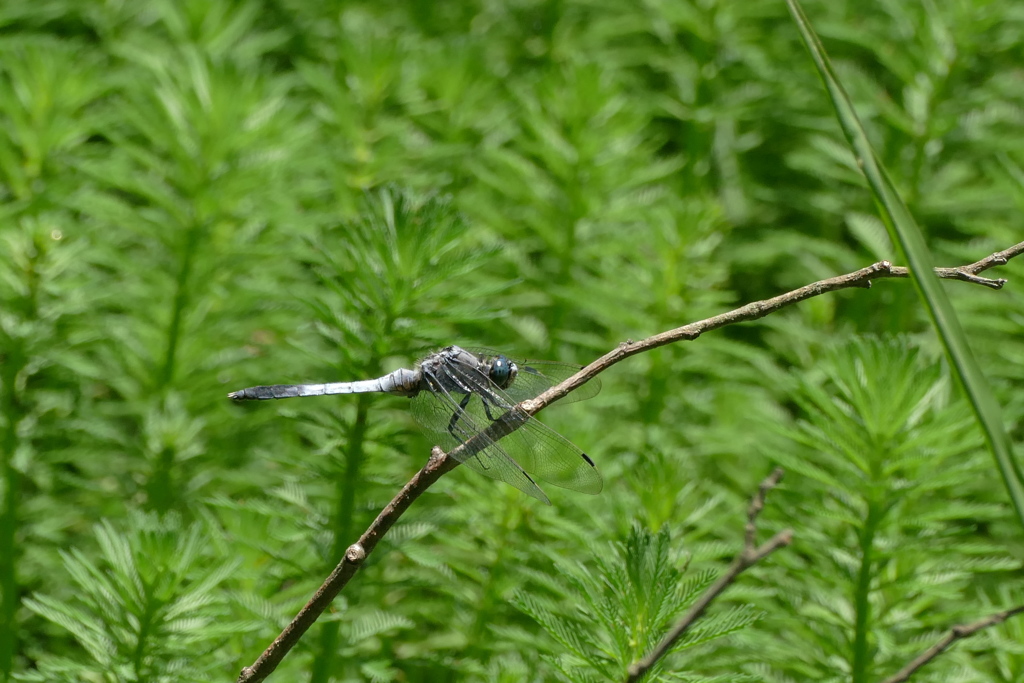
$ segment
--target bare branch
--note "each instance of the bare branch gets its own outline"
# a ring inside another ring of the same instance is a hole
[[[889,261],[882,261],[856,271],[813,283],[770,299],[749,303],[737,309],[658,334],[638,342],[627,341],[595,361],[576,374],[532,400],[521,404],[528,413],[533,414],[567,394],[609,367],[631,356],[679,341],[690,341],[709,331],[733,324],[762,318],[783,308],[822,294],[854,287],[870,288],[873,280],[889,278],[907,278],[911,275],[908,268],[893,266]],[[972,282],[996,289],[1001,288],[1005,281],[976,277],[977,273],[1005,263],[1024,252],[1024,241],[1005,250],[991,255],[977,262],[956,268],[936,268],[935,272],[941,278]]]
[[[380,540],[414,501],[444,474],[454,468],[459,463],[435,446],[426,465],[413,477],[381,512],[356,543],[348,548],[344,557],[313,596],[281,633],[251,666],[243,668],[238,678],[238,683],[255,683],[263,680],[273,672],[284,657],[298,642],[302,636],[327,608],[340,591],[344,588],[368,555],[373,551]]]
[[[914,673],[939,655],[957,640],[967,638],[984,629],[1001,623],[1012,616],[1024,612],[1024,606],[1019,606],[1008,610],[997,613],[973,623],[954,626],[946,635],[930,648],[909,663],[900,671],[883,682],[886,683],[902,683],[908,680]]]
[[[815,296],[851,287],[869,288],[873,279],[909,277],[909,270],[882,261],[854,272],[816,282],[771,299],[751,303],[726,313],[658,334],[638,342],[627,342],[584,368],[580,372],[532,400],[522,402],[503,419],[496,420],[486,429],[447,455],[435,448],[426,466],[417,473],[382,511],[303,608],[253,665],[243,668],[237,683],[255,683],[266,678],[350,580],[367,555],[372,553],[380,539],[417,498],[443,475],[458,466],[459,461],[521,426],[525,415],[533,415],[613,365],[633,355],[678,341],[695,339],[705,332],[731,324],[761,318],[782,308]],[[936,268],[938,277],[967,281],[995,288],[1000,288],[1005,281],[974,277],[980,272],[1007,262],[1024,251],[1024,242],[991,255],[975,263],[957,268]],[[761,547],[767,549],[764,555],[789,542],[789,537],[781,538],[784,532]]]
[[[756,520],[764,506],[767,493],[776,486],[783,476],[783,470],[777,467],[768,478],[763,481],[749,506],[745,528],[744,548],[734,559],[727,571],[708,589],[656,647],[646,656],[630,666],[627,681],[633,683],[641,678],[678,640],[703,614],[709,605],[745,570],[776,550],[791,543],[793,534],[792,530],[788,529],[781,531],[760,547],[756,545]]]
[[[965,281],[995,289],[1001,289],[1007,282],[1005,278],[993,279],[978,277],[977,274],[995,266],[1004,265],[1012,258],[1024,252],[1024,241],[1008,249],[993,254],[972,264],[956,268],[934,268],[936,274],[941,278]],[[892,267],[893,277],[909,277],[909,269],[902,267]]]

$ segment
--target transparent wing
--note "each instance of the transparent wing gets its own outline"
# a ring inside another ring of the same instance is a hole
[[[412,412],[416,420],[437,440],[437,444],[448,452],[482,431],[484,423],[479,423],[470,412],[464,411],[460,405],[465,396],[448,392],[432,381],[434,391],[422,391],[412,399]],[[466,466],[486,476],[505,482],[549,505],[549,499],[530,476],[504,450],[498,443],[492,443],[467,459],[460,459]],[[479,397],[472,397],[479,403]]]
[[[534,398],[553,386],[577,373],[582,366],[552,361],[524,359],[506,354],[501,354],[495,350],[479,347],[463,347],[468,351],[482,358],[492,358],[498,355],[505,355],[519,367],[519,374],[515,381],[503,391],[516,403]],[[560,403],[569,403],[592,398],[598,394],[602,385],[598,378],[594,378],[562,399]]]
[[[534,418],[529,416],[523,426],[500,439],[501,446],[523,469],[542,481],[561,487],[591,494],[599,493],[603,487],[603,481],[592,460],[575,445]],[[467,401],[463,395],[457,405],[464,415],[468,415],[474,424],[481,425],[481,429],[502,418],[517,401],[496,386],[476,368],[455,361],[444,369],[457,377],[457,383],[472,391]]]

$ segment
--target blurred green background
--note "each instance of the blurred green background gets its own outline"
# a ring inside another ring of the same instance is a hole
[[[345,550],[430,453],[401,398],[362,395],[234,406],[225,393],[248,385],[374,378],[449,343],[484,345],[531,357],[586,363],[627,339],[638,339],[894,255],[785,4],[777,0],[556,0],[396,2],[4,0],[0,19],[0,681],[228,681],[255,658],[310,596]],[[647,680],[877,681],[894,672],[951,626],[1023,602],[1020,531],[979,431],[951,382],[910,282],[881,281],[630,359],[605,373],[599,397],[539,416],[595,458],[607,484],[598,498],[547,487],[552,508],[461,467],[444,478],[411,509],[272,679],[284,681],[618,681],[739,550],[747,499],[776,464],[788,471],[761,518],[763,536],[792,526],[796,542],[746,574]],[[1012,1],[812,1],[805,6],[888,169],[943,266],[968,263],[1020,241],[1024,186],[1024,7]],[[990,275],[1011,278],[1003,292],[945,282],[1015,440],[1024,436],[1023,268],[1014,261]],[[1024,625],[1013,621],[958,645],[915,678],[922,681],[1012,681],[1024,678]]]

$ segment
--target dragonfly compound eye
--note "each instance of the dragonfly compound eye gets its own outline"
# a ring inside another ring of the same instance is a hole
[[[491,381],[500,388],[504,389],[508,387],[517,376],[517,369],[516,364],[504,356],[497,356],[492,363],[489,374]]]

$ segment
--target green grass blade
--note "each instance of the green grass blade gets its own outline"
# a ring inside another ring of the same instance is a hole
[[[1003,426],[999,407],[971,352],[954,310],[937,279],[930,274],[933,261],[920,230],[887,174],[876,157],[849,98],[838,79],[824,49],[797,0],[786,0],[789,8],[824,82],[842,128],[873,193],[890,236],[911,271],[914,282],[945,348],[947,355],[981,425],[1020,521],[1024,527],[1024,477],[1013,455],[1010,440]]]

